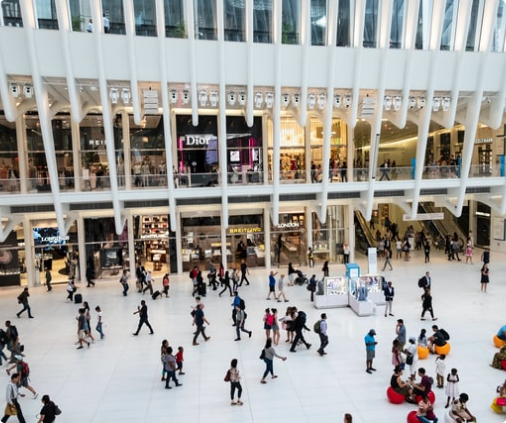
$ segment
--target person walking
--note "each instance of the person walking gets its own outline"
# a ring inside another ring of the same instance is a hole
[[[473,249],[470,243],[468,241],[465,252],[466,260],[466,264],[468,264],[469,260],[472,266],[473,264],[472,258],[473,256]]]
[[[267,383],[265,379],[270,372],[272,379],[278,378],[274,373],[273,368],[273,362],[274,356],[286,362],[287,357],[284,357],[277,354],[275,350],[272,346],[272,339],[268,338],[265,345],[262,353],[264,362],[265,362],[266,366],[263,376],[260,382],[263,384]]]
[[[23,309],[16,314],[19,319],[21,315],[26,310],[29,318],[34,318],[31,313],[31,309],[29,304],[28,297],[30,296],[28,287],[25,287],[21,294],[17,297],[18,303],[23,305]]]
[[[252,331],[249,331],[244,328],[245,322],[247,316],[245,311],[241,309],[240,305],[236,305],[236,337],[235,341],[239,341],[241,340],[240,333],[241,331],[247,333],[248,333],[249,337],[250,339],[252,335]]]
[[[266,300],[270,300],[271,293],[274,299],[274,300],[278,299],[276,297],[275,289],[276,283],[275,277],[277,274],[278,273],[271,270],[269,276],[269,292],[267,297]]]
[[[385,302],[386,302],[385,311],[385,317],[387,317],[387,312],[389,316],[394,316],[394,314],[392,314],[392,305],[394,298],[395,294],[395,290],[393,286],[391,281],[390,280],[384,290]]]
[[[77,289],[76,285],[75,287],[75,282],[73,278],[71,278],[68,283],[66,290],[68,294],[66,299],[71,301],[72,303],[74,294]]]
[[[277,302],[281,302],[281,298],[283,298],[284,302],[288,302],[290,300],[287,300],[284,291],[284,279],[285,275],[281,274],[279,279],[278,280],[278,286],[277,284],[278,291],[277,298]]]
[[[429,241],[427,240],[424,245],[424,253],[425,263],[431,262],[430,261],[430,251],[431,249]]]
[[[481,270],[481,292],[487,293],[487,286],[489,282],[489,271],[488,264],[484,263]]]
[[[299,341],[305,344],[306,348],[309,350],[312,344],[307,343],[302,333],[303,329],[310,330],[306,325],[307,315],[303,310],[299,311],[294,307],[293,311],[297,314],[294,321],[294,328],[296,335],[289,352],[296,352],[296,347]]]
[[[307,288],[310,292],[310,301],[313,302],[314,300],[314,294],[316,290],[317,286],[316,274],[313,274],[309,281]]]
[[[328,260],[326,260],[323,265],[322,269],[323,275],[323,277],[328,277],[329,275],[329,269]]]
[[[93,260],[90,260],[88,263],[86,271],[87,288],[88,287],[93,287],[95,286],[95,282],[92,280],[96,278],[95,273],[95,272]]]
[[[398,318],[397,323],[395,330],[397,336],[396,339],[397,339],[399,343],[399,347],[400,351],[403,351],[406,343],[406,336],[407,338],[406,331],[406,327],[404,323],[403,319],[399,319]]]
[[[198,303],[195,310],[195,314],[192,325],[197,326],[197,330],[194,334],[193,343],[194,346],[198,346],[197,339],[201,333],[206,342],[212,337],[206,336],[204,323],[210,325],[204,314],[202,305]]]
[[[317,352],[322,356],[327,354],[324,350],[328,344],[329,343],[328,339],[327,330],[327,317],[326,313],[322,313],[321,315],[321,319],[319,322],[319,328],[320,346]]]
[[[248,279],[247,280],[247,275],[250,275],[249,270],[245,260],[243,260],[245,259],[241,260],[240,271],[241,269],[241,277],[240,281],[239,286],[242,286],[243,282],[246,282],[246,285],[250,285],[250,283]]]
[[[50,292],[52,289],[51,285],[52,277],[50,269],[47,266],[45,269],[45,277],[46,281],[45,283],[47,290],[47,292]]]
[[[105,336],[103,332],[103,314],[101,309],[100,306],[96,305],[95,310],[97,313],[97,320],[96,331],[100,334],[100,338],[103,339]]]
[[[149,290],[151,296],[153,293],[153,287],[152,282],[153,284],[152,271],[150,270],[148,270],[146,275],[145,284],[146,282],[146,286],[142,291],[143,296],[145,292]]]
[[[9,417],[16,416],[20,423],[27,423],[23,415],[21,407],[18,401],[18,385],[20,381],[21,376],[18,372],[11,375],[11,379],[10,383],[6,386],[6,396],[7,404],[4,415],[1,420],[2,423],[8,422]]]
[[[228,288],[230,296],[233,296],[232,291],[232,289],[230,285],[230,279],[229,272],[228,270],[224,272],[224,276],[221,279],[221,283],[223,287],[222,291],[219,292],[219,298]]]
[[[43,406],[39,414],[39,419],[36,423],[55,423],[57,413],[59,409],[54,402],[50,399],[49,395],[46,394],[42,396],[42,400]]]
[[[385,248],[384,253],[384,259],[385,257],[384,265],[382,271],[385,271],[387,264],[389,266],[391,271],[393,270],[390,259],[391,255],[391,254],[390,250]]]
[[[489,248],[485,248],[481,256],[481,260],[484,264],[488,264],[490,261],[490,252]]]
[[[170,281],[168,273],[165,273],[162,280],[163,288],[163,294],[167,295],[166,296],[166,298],[169,298],[168,291],[169,293]]]
[[[16,373],[20,375],[20,380],[18,384],[18,388],[23,387],[28,390],[33,394],[33,399],[36,399],[38,396],[38,394],[33,387],[29,384],[30,368],[28,364],[24,359],[23,355],[14,355],[15,363],[10,367],[6,369],[6,372],[9,376],[11,370],[16,369]]]
[[[173,380],[177,388],[178,387],[183,385],[179,382],[176,376],[177,363],[175,358],[173,355],[173,348],[169,346],[166,348],[166,352],[163,356],[162,359],[164,363],[164,368],[167,373],[166,380],[165,389],[173,389],[169,385],[171,380]]]
[[[89,304],[86,300],[83,304],[83,308],[85,309],[85,316],[87,324],[88,330],[87,337],[91,338],[92,342],[94,342],[94,339],[92,335],[91,324],[91,316]]]
[[[78,339],[79,347],[76,349],[82,349],[83,347],[83,343],[86,343],[89,349],[90,343],[91,342],[86,341],[87,334],[89,330],[85,314],[85,310],[84,308],[80,308],[79,310],[79,314],[77,318],[78,326]]]
[[[308,247],[308,252],[307,254],[308,258],[308,262],[309,268],[313,268],[314,266],[314,254],[313,249],[312,247]]]
[[[237,291],[234,291],[234,299],[232,305],[231,303],[232,309],[232,317],[233,323],[232,327],[237,325],[237,321],[236,317],[237,313],[237,307],[240,307],[241,303],[242,303],[245,308],[245,304],[244,302],[240,297]]]
[[[429,311],[432,319],[434,321],[438,319],[434,317],[434,314],[432,304],[432,299],[431,292],[429,287],[425,287],[424,289],[424,293],[421,297],[422,301],[422,309],[421,320],[425,320],[424,316],[427,311]]]
[[[120,280],[121,285],[122,283],[123,291],[123,296],[127,296],[127,295],[129,288],[128,281],[127,270],[123,270],[123,274]]]
[[[137,330],[132,335],[137,336],[143,324],[147,324],[146,325],[150,330],[150,335],[154,334],[153,328],[151,326],[148,319],[148,309],[146,304],[144,300],[142,300],[140,306],[138,306],[138,310],[132,314],[139,314],[139,322]]]
[[[366,371],[368,374],[372,374],[372,371],[377,371],[373,366],[373,361],[375,357],[375,350],[377,343],[375,339],[376,333],[374,329],[371,329],[365,337],[364,340],[366,347]]]
[[[242,387],[240,382],[241,378],[239,371],[237,368],[238,360],[234,358],[231,362],[231,366],[228,372],[228,376],[230,383],[230,390],[231,406],[238,405],[243,405],[243,402],[241,400],[242,391]],[[237,401],[234,400],[236,389],[237,391]]]

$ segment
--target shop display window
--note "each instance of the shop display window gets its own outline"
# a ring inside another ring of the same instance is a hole
[[[12,231],[7,237],[5,241],[0,244],[0,287],[5,286],[13,286],[21,284],[21,274],[26,272],[26,268],[24,265],[24,261],[21,260],[20,253],[22,251],[18,245],[18,243],[16,231]]]
[[[313,211],[312,218],[312,233],[314,258],[315,262],[322,262],[326,260],[333,262],[343,262],[343,246],[345,242],[345,206],[328,206],[327,213],[326,223],[322,224],[319,219],[317,214]]]
[[[242,260],[246,262],[249,267],[265,266],[265,243],[263,221],[263,214],[254,214],[250,215],[233,215],[229,216],[229,225],[227,231],[227,242],[233,255],[232,260],[227,262],[237,268],[239,268]]]
[[[8,122],[4,115],[0,115],[0,193],[4,192],[18,192],[20,188],[19,183],[19,158],[17,150],[17,143],[15,123]]]
[[[272,264],[285,265],[291,262],[295,266],[299,266],[307,262],[307,252],[306,227],[304,211],[292,212],[280,213],[278,225],[271,225],[271,244]]]
[[[183,271],[188,271],[197,265],[202,270],[207,269],[210,259],[206,254],[209,256],[209,250],[211,253],[211,259],[221,262],[221,220],[220,216],[209,216],[205,217],[182,217],[182,241],[181,250],[183,258]],[[220,257],[217,256],[219,251]]]
[[[80,146],[81,168],[81,174],[78,179],[83,191],[102,189],[110,189],[109,172],[109,165],[107,156],[103,123],[101,115],[89,115],[80,122]]]
[[[326,277],[324,280],[324,295],[347,295],[349,291],[349,282],[347,277],[343,276],[338,276],[336,277]]]

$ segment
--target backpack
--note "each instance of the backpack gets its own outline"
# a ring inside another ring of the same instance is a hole
[[[298,316],[297,318],[302,325],[305,325],[307,320],[307,316],[305,312],[304,311],[300,311],[298,312]]]
[[[268,314],[266,319],[266,323],[267,325],[272,326],[274,320],[274,316],[272,314]]]
[[[30,373],[29,365],[24,361],[21,364],[22,368],[21,372],[23,377],[28,377]]]
[[[8,339],[7,334],[3,329],[0,329],[0,344],[5,345],[8,343]]]
[[[240,297],[239,303],[239,307],[241,310],[245,310],[245,301],[241,298]]]
[[[193,270],[190,270],[189,274],[189,278],[192,279],[193,279]]]
[[[447,331],[443,329],[439,329],[440,332],[443,336],[446,341],[450,340],[450,336]]]
[[[321,332],[321,328],[320,323],[321,325],[321,320],[319,320],[314,323],[313,329],[315,333],[320,334]]]
[[[424,276],[418,280],[418,287],[422,288],[426,286],[427,284],[427,282],[425,276]]]

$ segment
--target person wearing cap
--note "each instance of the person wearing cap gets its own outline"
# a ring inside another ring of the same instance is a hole
[[[397,336],[396,338],[399,342],[399,347],[402,352],[406,343],[406,327],[404,324],[403,319],[399,319],[397,320],[396,331]]]
[[[409,339],[409,342],[404,352],[406,355],[406,365],[409,366],[410,380],[414,382],[416,375],[416,368],[418,357],[417,352],[418,354],[418,349],[415,337],[411,336]]]
[[[365,337],[364,339],[366,347],[366,372],[370,374],[374,371],[376,371],[376,369],[372,367],[373,361],[375,357],[375,350],[377,343],[375,340],[376,333],[374,329],[371,329]]]

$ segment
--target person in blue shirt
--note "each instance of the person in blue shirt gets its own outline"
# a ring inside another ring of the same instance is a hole
[[[314,301],[314,294],[316,290],[317,284],[316,276],[317,275],[313,274],[309,281],[308,289],[310,292],[310,301]]]
[[[237,291],[234,291],[234,299],[232,304],[231,304],[233,309],[232,311],[232,315],[233,325],[231,326],[236,326],[236,321],[237,307],[240,306],[241,299]]]
[[[269,275],[269,291],[268,295],[266,299],[269,300],[270,300],[271,293],[275,300],[277,299],[275,291],[275,287],[276,283],[275,277],[277,274],[277,272],[271,271]]]
[[[376,333],[374,329],[371,329],[365,337],[364,340],[366,347],[366,372],[372,375],[372,371],[376,371],[376,369],[372,367],[373,361],[375,357],[375,350],[377,343],[374,337]]]
[[[504,341],[506,341],[506,325],[505,325],[501,327],[498,332],[497,335],[498,338]]]

